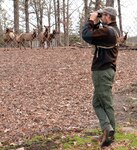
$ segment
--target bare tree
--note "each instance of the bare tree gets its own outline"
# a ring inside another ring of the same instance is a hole
[[[26,32],[29,32],[29,12],[28,10],[29,6],[28,8],[29,0],[25,0],[25,18],[26,28]]]
[[[84,15],[80,14],[80,10],[79,12],[79,29],[78,30],[80,31],[78,31],[80,38],[81,43],[84,42],[82,38],[82,29],[84,22]]]
[[[34,13],[36,16],[37,26],[40,31],[42,31],[43,23],[43,14],[45,3],[45,1],[43,0],[34,0],[30,1],[31,3],[31,5],[34,11]]]
[[[66,4],[65,1],[66,0],[63,0],[63,19],[62,24],[63,22],[64,36],[64,44],[68,46],[69,46],[69,22],[70,18],[69,13],[69,9],[70,5],[69,4],[69,0],[67,0]]]
[[[106,0],[106,6],[109,6],[114,7],[114,0]]]
[[[69,9],[70,5],[69,7],[69,0],[67,0],[67,13],[66,11],[67,17],[67,21],[66,28],[66,32],[67,38],[66,36],[67,41],[66,39],[66,45],[69,46],[69,24],[70,20]]]
[[[57,3],[56,0],[53,0],[54,10],[54,16],[55,28],[56,32],[57,30],[57,15],[56,17],[57,11],[57,6],[56,8]]]
[[[39,9],[39,13],[40,19],[39,20],[40,30],[43,30],[43,15],[44,5],[44,1],[42,0],[43,1],[39,0],[39,4],[38,5]]]
[[[66,33],[66,10],[65,12],[66,8],[65,0],[63,0],[63,21],[61,22],[63,22],[64,36],[64,43],[66,46],[66,39],[67,41],[66,36],[67,36]]]
[[[60,34],[60,5],[59,0],[57,0],[57,14],[54,15],[57,15],[57,29]],[[57,45],[60,45],[58,46],[62,45],[61,43],[61,39],[60,35],[57,42]]]
[[[119,19],[119,23],[121,35],[123,35],[122,22],[121,9],[120,0],[117,0],[118,4],[118,11],[119,17],[118,15]]]
[[[2,6],[3,0],[1,1],[0,2],[0,33],[2,33],[2,23],[3,25],[2,20],[3,9]]]
[[[19,0],[13,0],[14,6],[14,28],[16,33],[19,33]]]
[[[48,16],[48,24],[50,28],[51,26],[51,2],[49,3]],[[50,33],[50,29],[49,27],[49,31]]]
[[[85,23],[87,21],[89,12],[88,9],[88,0],[84,0],[84,6],[85,18]]]
[[[95,10],[99,10],[101,7],[101,0],[96,0],[95,6]]]

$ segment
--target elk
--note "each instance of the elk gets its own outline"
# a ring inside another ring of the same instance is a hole
[[[46,42],[48,37],[49,31],[49,27],[45,26],[43,27],[45,27],[45,31],[44,32],[40,32],[37,37],[37,38],[40,43],[40,48],[42,45],[43,49],[45,45],[45,40]]]
[[[21,34],[16,36],[16,40],[18,44],[18,45],[20,48],[21,50],[21,45],[26,49],[25,45],[24,44],[25,41],[29,41],[31,44],[31,50],[32,48],[32,42],[37,36],[37,29],[33,29],[33,30],[32,34],[31,32],[25,33],[21,33]]]
[[[56,36],[57,32],[56,30],[52,30],[54,31],[48,35],[47,42],[47,47],[48,47],[52,46],[53,49],[53,38],[54,40],[55,38],[55,34]]]
[[[119,45],[122,46],[124,45],[127,39],[127,36],[128,32],[123,32],[126,34],[124,36],[120,36],[118,40],[119,41]]]
[[[6,33],[3,34],[3,39],[6,44],[6,46],[7,48],[7,45],[12,44],[14,42],[15,43],[16,42],[15,39],[15,34],[13,32],[13,28],[6,28]]]

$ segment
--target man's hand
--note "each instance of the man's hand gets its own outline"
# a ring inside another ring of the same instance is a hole
[[[91,13],[89,21],[90,20],[91,20],[95,23],[93,24],[97,24],[99,22],[99,18],[96,16],[98,16],[98,12],[93,12],[94,13]]]

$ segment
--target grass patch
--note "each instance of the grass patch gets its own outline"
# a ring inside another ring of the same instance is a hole
[[[0,150],[6,150],[15,149],[20,147],[24,147],[25,149],[26,150],[55,150],[59,149],[66,150],[98,150],[99,148],[99,143],[96,143],[92,141],[92,136],[101,134],[100,130],[85,130],[87,131],[82,131],[78,133],[77,132],[57,133],[46,136],[34,136],[34,137],[30,139],[24,140],[24,143],[21,145],[8,145],[2,146],[1,145]],[[116,150],[128,150],[132,148],[137,149],[137,135],[128,133],[130,134],[128,134],[121,131],[123,130],[118,129],[116,133],[116,142],[111,146]]]
[[[117,150],[130,150],[128,148],[122,147],[121,148],[117,148]]]

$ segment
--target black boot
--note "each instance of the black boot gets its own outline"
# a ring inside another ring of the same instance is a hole
[[[113,131],[108,131],[106,128],[103,133],[103,136],[101,144],[101,148],[106,147],[112,145],[110,144],[114,142],[114,133],[116,133],[112,130]]]

